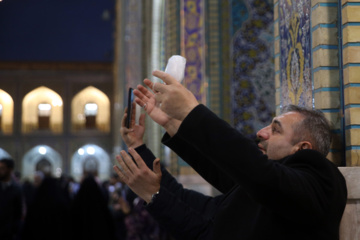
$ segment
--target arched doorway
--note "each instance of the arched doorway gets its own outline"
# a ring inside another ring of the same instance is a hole
[[[82,130],[88,128],[97,129],[104,132],[110,132],[110,101],[106,94],[94,87],[90,86],[77,93],[74,97],[71,104],[71,112],[72,130],[77,131]]]
[[[59,94],[50,89],[46,87],[42,86],[35,89],[27,94],[24,98],[22,104],[22,133],[29,133],[38,130],[49,130],[55,133],[61,133],[63,129],[63,103],[62,99]]]
[[[12,97],[6,92],[0,89],[0,133],[7,134],[11,134],[13,131],[14,103]]]
[[[88,144],[79,148],[73,155],[71,162],[71,175],[78,181],[80,181],[84,174],[89,172],[98,176],[102,181],[109,179],[110,175],[111,165],[110,158],[107,152],[102,148],[96,145],[92,144]]]
[[[87,103],[86,102],[84,111],[85,119],[85,125],[86,129],[91,129],[96,128],[96,119],[98,112],[98,105],[95,103]]]
[[[23,178],[33,179],[34,175],[36,171],[42,171],[46,175],[50,175],[54,177],[60,177],[62,172],[62,159],[60,154],[52,148],[48,146],[44,145],[38,145],[30,150],[24,155],[22,163],[22,174]]]
[[[5,149],[0,148],[0,159],[5,158],[11,158],[10,154],[4,150]]]
[[[96,158],[92,157],[88,157],[84,160],[83,167],[83,172],[86,174],[98,175],[98,170],[99,166],[98,161]]]
[[[36,171],[40,171],[44,173],[46,175],[50,176],[52,172],[52,167],[53,167],[49,160],[45,158],[42,158],[42,159],[38,161],[35,168],[36,168]]]

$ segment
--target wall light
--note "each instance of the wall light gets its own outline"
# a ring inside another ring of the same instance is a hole
[[[50,104],[46,103],[42,103],[38,105],[38,112],[39,116],[50,116],[51,114],[51,108],[52,108]]]
[[[86,151],[89,155],[93,155],[95,153],[95,149],[92,147],[88,147]]]
[[[45,155],[47,151],[45,147],[39,147],[39,148],[38,152],[43,155]]]
[[[39,110],[47,111],[51,110],[51,105],[47,103],[41,103],[43,104],[39,104],[38,107]]]
[[[62,171],[62,169],[61,168],[57,168],[56,171],[55,175],[57,176],[55,177],[61,177]]]
[[[85,151],[84,150],[83,148],[79,148],[78,150],[78,154],[81,155],[83,155]]]
[[[85,107],[84,112],[86,116],[96,116],[98,111],[98,105],[95,103],[88,103],[84,105],[86,106]]]

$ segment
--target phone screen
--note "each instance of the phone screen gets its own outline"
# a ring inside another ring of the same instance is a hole
[[[125,125],[128,129],[130,126],[132,113],[133,109],[132,108],[132,104],[134,99],[133,88],[129,88],[128,95],[127,113],[127,116]]]

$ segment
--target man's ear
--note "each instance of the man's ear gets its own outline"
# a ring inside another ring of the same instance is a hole
[[[298,150],[309,149],[313,149],[312,144],[308,141],[302,141],[297,144],[298,146]]]

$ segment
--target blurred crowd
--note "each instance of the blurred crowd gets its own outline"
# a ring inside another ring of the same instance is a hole
[[[20,176],[14,172],[14,161],[10,159],[0,159],[0,239],[5,240],[23,240],[34,239],[38,240],[47,239],[55,240],[70,239],[79,240],[84,239],[89,240],[93,239],[110,240],[172,240],[171,236],[154,220],[144,208],[144,201],[138,197],[114,174],[108,180],[101,182],[97,177],[95,172],[85,172],[81,181],[77,182],[70,176],[63,175],[59,178],[55,178],[41,171],[36,172],[32,181],[28,180],[20,181]]]

